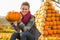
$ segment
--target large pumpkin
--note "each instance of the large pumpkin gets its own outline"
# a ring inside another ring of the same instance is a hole
[[[18,12],[13,11],[9,11],[6,16],[6,18],[8,21],[12,21],[12,22],[16,21],[21,20],[22,17],[20,13]]]

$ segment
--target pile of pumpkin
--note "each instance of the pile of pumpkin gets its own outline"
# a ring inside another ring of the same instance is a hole
[[[11,34],[13,33],[0,33],[0,40],[10,40]]]
[[[40,8],[39,10],[37,10],[36,14],[34,15],[35,16],[35,23],[36,23],[36,27],[37,27],[37,29],[42,33],[42,37],[40,35],[39,40],[49,40],[50,39],[52,40],[53,39],[54,40],[55,39],[55,40],[58,40],[59,39],[60,40],[59,36],[60,37],[60,15],[59,12],[57,10],[55,10],[55,7],[52,5],[52,3],[50,2],[51,0],[49,1],[47,0],[46,2],[44,2],[44,4]],[[41,29],[43,29],[41,30]],[[42,31],[42,32],[41,31]]]
[[[45,24],[46,12],[44,9],[45,9],[44,5],[43,7],[36,11],[35,15],[34,13],[35,19],[35,21],[36,27],[41,34],[39,38],[41,37],[42,39],[43,35],[43,27]]]
[[[48,2],[45,2],[44,5],[47,6],[46,15],[45,22],[45,26],[42,28],[44,28],[43,32],[44,30],[43,34],[44,32],[44,36],[60,36],[60,17],[59,12],[56,11],[55,8],[53,8],[52,4]]]

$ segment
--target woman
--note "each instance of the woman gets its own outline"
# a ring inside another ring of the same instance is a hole
[[[28,2],[23,2],[21,6],[21,12],[20,12],[22,16],[22,21],[21,19],[18,23],[17,21],[17,26],[14,25],[14,23],[11,23],[11,24],[17,32],[14,32],[12,35],[10,40],[16,40],[16,38],[20,39],[18,40],[37,40],[38,37],[40,34],[37,29],[36,29],[34,20],[35,20],[33,15],[31,15],[30,8],[30,6]],[[20,30],[22,30],[21,34],[20,31]],[[35,39],[35,38],[36,38],[36,39]]]

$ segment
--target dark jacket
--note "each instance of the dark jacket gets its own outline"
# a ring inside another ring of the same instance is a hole
[[[19,27],[22,31],[26,31],[29,32],[34,35],[35,39],[36,40],[37,40],[40,35],[41,35],[37,28],[36,29],[35,22],[35,17],[31,15],[30,19],[27,24],[27,25],[22,24],[24,23],[20,23]]]
[[[36,28],[36,26],[35,26],[35,17],[31,15],[31,16],[28,22],[27,25],[23,24],[21,21],[20,23],[17,23],[17,27],[16,28],[14,24],[11,25],[14,27],[14,29],[17,31],[17,30],[19,28],[20,30],[22,30],[23,33],[24,31],[29,32],[34,35],[35,38],[35,40],[37,40],[38,38],[41,35],[37,28]],[[19,27],[17,28],[17,27]]]

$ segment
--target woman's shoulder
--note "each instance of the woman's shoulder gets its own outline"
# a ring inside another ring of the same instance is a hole
[[[35,18],[34,15],[31,15],[31,18]]]
[[[31,14],[30,21],[34,21],[35,19],[36,18],[32,15]]]

